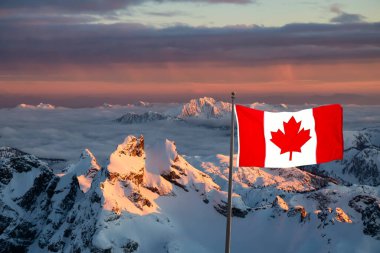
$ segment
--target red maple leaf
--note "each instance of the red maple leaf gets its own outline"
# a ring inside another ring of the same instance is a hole
[[[304,130],[303,127],[300,131],[301,121],[297,123],[293,115],[288,122],[283,122],[284,129],[284,133],[279,129],[275,132],[271,132],[272,139],[270,140],[281,149],[281,154],[288,152],[290,152],[289,160],[292,161],[292,152],[300,152],[303,145],[311,138],[310,134],[310,130]]]

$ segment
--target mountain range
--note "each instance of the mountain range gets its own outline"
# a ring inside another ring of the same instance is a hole
[[[205,253],[224,252],[229,157],[225,153],[228,149],[229,130],[220,126],[228,126],[232,104],[205,97],[180,104],[158,104],[142,102],[125,106],[108,104],[101,107],[74,109],[51,106],[27,106],[0,110],[0,204],[0,252],[78,252]],[[363,109],[352,105],[345,110],[344,160],[317,165],[289,168],[235,167],[233,175],[233,193],[232,252],[316,252],[380,252],[380,129],[375,126],[363,128],[366,119],[376,119],[376,108]],[[257,109],[275,111],[298,110],[309,106],[276,105],[254,103],[246,105]],[[347,127],[351,121],[362,128],[356,129]]]
[[[54,173],[48,164],[35,156],[10,148],[0,148],[0,188],[1,198],[0,233],[1,252],[218,252],[223,248],[222,238],[225,221],[227,196],[226,192],[228,156],[217,155],[212,162],[203,162],[197,169],[178,153],[174,141],[167,140],[146,146],[144,137],[128,136],[110,155],[108,164],[102,167],[90,150],[86,149],[80,154],[78,162],[70,165],[61,173]],[[287,245],[283,252],[340,252],[342,246],[346,252],[356,252],[364,245],[369,252],[379,251],[380,229],[380,212],[379,187],[364,185],[344,185],[334,178],[314,174],[298,168],[278,169],[248,168],[238,168],[234,175],[234,193],[233,197],[234,235],[237,241],[233,249],[237,252],[247,252],[251,249],[261,250],[266,248],[269,252],[275,252],[273,247],[258,239],[262,237],[281,238],[279,245]],[[208,236],[202,240],[198,240],[199,235]],[[255,245],[249,245],[250,240],[256,241]],[[292,240],[297,233],[297,241]]]

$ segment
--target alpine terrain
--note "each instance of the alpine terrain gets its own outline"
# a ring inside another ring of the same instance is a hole
[[[0,252],[75,252],[210,253],[223,252],[224,248],[227,202],[227,182],[229,157],[224,154],[228,151],[228,130],[221,128],[207,128],[207,122],[228,119],[231,112],[230,104],[209,98],[193,99],[189,103],[167,106],[143,103],[136,106],[113,106],[85,109],[53,109],[22,107],[1,111],[3,123],[16,122],[1,131],[0,143],[5,144],[0,150]],[[319,165],[296,168],[268,168],[246,167],[235,168],[233,175],[233,192],[232,252],[345,252],[380,252],[380,132],[376,126],[360,130],[348,129],[344,130],[345,151],[343,160]],[[289,110],[286,105],[273,106],[254,102],[253,107],[276,111]],[[49,143],[36,143],[30,136],[31,147],[25,139],[33,133]],[[20,127],[24,121],[28,120],[30,129]],[[201,124],[188,124],[191,119],[191,123],[201,120]],[[37,116],[27,118],[31,114]]]

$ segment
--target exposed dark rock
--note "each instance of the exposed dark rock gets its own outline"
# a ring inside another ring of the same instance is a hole
[[[175,171],[170,171],[170,172],[165,174],[161,174],[162,177],[168,181],[181,188],[185,191],[187,192],[189,191],[186,186],[182,184],[175,180],[182,178],[178,175],[177,175]]]
[[[0,158],[9,158],[18,157],[28,154],[18,149],[10,147],[0,147]]]
[[[326,165],[335,167],[342,172],[337,172],[336,176],[334,172],[327,172],[323,169],[327,166],[324,164],[320,164],[301,167],[302,169],[327,178],[334,183],[334,179],[329,176],[335,177],[335,181],[348,186],[352,185],[354,183],[376,186],[380,185],[380,165],[379,161],[380,153],[380,143],[378,143],[379,137],[378,139],[379,134],[378,130],[364,129],[358,133],[352,143],[352,146],[344,150],[344,159],[341,161],[335,161]],[[340,173],[344,174],[352,175],[352,177],[339,176]],[[356,178],[352,182],[350,178]]]
[[[317,216],[318,218],[321,222],[321,224],[317,227],[319,228],[323,228],[329,225],[333,225],[335,222],[332,215],[332,209],[330,208],[324,208],[326,209],[320,210],[317,212]]]
[[[353,208],[357,212],[361,213],[364,228],[363,229],[364,234],[369,235],[379,240],[380,240],[380,200],[376,198],[370,196],[364,195],[358,195],[349,201],[349,206]]]
[[[16,171],[19,173],[26,172],[30,171],[32,168],[39,168],[42,164],[41,162],[36,159],[38,158],[28,155],[23,155],[25,156],[11,158],[9,162],[10,166]]]
[[[343,171],[345,173],[351,174],[356,177],[361,184],[366,184],[375,186],[380,185],[380,169],[378,166],[378,161],[380,157],[380,148],[376,147],[366,147],[359,151],[350,161],[346,161]]]
[[[13,177],[12,169],[7,166],[3,165],[0,164],[0,182],[6,185],[10,182]]]
[[[91,251],[93,253],[112,253],[112,248],[106,249],[93,248]]]
[[[310,220],[310,215],[308,214],[303,206],[296,206],[291,208],[290,208],[288,212],[288,217],[293,217],[298,215],[299,213],[300,221],[301,222],[305,222],[306,220]]]
[[[49,251],[56,252],[61,252],[63,247],[65,243],[61,241],[57,242],[54,243],[50,244],[49,243],[48,249]]]
[[[126,148],[120,151],[121,154],[140,157],[143,156],[144,152],[144,138],[142,135],[138,138],[132,136],[130,141],[127,143]]]
[[[91,202],[96,203],[94,202],[99,203],[101,202],[101,197],[94,191],[91,195],[91,199],[90,197]]]
[[[238,208],[234,207],[232,207],[232,216],[236,217],[243,218],[248,214],[248,211],[246,210],[242,210]],[[224,203],[222,204],[220,204],[214,205],[214,209],[219,213],[227,217],[227,203],[222,202]]]
[[[31,243],[33,239],[35,239],[37,232],[35,225],[29,222],[25,221],[23,221],[23,222],[19,224],[14,228],[10,234],[10,236],[14,239],[22,240],[23,241],[29,242]]]
[[[4,216],[0,214],[0,234],[2,234],[5,229],[10,225],[13,219],[9,217],[5,216]]]
[[[373,145],[371,143],[369,134],[365,132],[360,132],[354,137],[356,137],[353,143],[355,147],[359,150],[363,150],[368,147]]]
[[[140,245],[136,242],[132,240],[129,240],[129,242],[125,244],[125,245],[121,247],[123,249],[124,253],[131,253],[137,251],[137,250],[139,246]]]
[[[75,203],[76,195],[79,189],[79,184],[77,179],[76,176],[73,176],[70,185],[70,189],[68,193],[63,200],[60,205],[60,207],[62,210],[67,212],[67,211],[71,210]]]
[[[132,194],[128,196],[128,200],[129,198],[135,205],[137,207],[142,210],[144,206],[152,207],[152,203],[149,200],[144,197],[138,192],[132,192]]]
[[[173,118],[166,115],[155,112],[150,111],[140,114],[130,112],[124,115],[117,119],[115,120],[118,122],[125,124],[129,124],[144,123],[162,120],[171,119]]]
[[[316,192],[308,195],[307,198],[308,198],[312,199],[317,200],[318,204],[317,208],[321,210],[323,210],[327,209],[332,200],[331,199],[327,194],[324,194],[320,192]]]
[[[41,195],[40,194],[44,192],[50,183],[53,178],[55,177],[53,173],[49,170],[45,170],[36,178],[35,179],[33,185],[24,195],[19,203],[19,205],[27,210],[32,210],[32,209],[36,203],[37,198]]]
[[[71,236],[72,232],[72,229],[70,228],[66,228],[68,229],[65,229],[63,236],[67,238]]]
[[[0,253],[26,253],[29,245],[25,245],[21,243],[18,243],[16,244],[8,240],[6,240],[0,239],[0,245],[1,245],[0,249]]]

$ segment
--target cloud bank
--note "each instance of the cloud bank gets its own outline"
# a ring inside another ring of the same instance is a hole
[[[1,69],[28,64],[41,64],[56,65],[68,63],[74,64],[141,63],[157,64],[173,62],[186,63],[211,62],[219,64],[242,65],[255,65],[296,62],[302,63],[307,62],[350,61],[361,60],[378,60],[380,56],[380,23],[336,24],[292,24],[277,28],[273,27],[232,27],[212,28],[179,26],[162,29],[158,29],[138,24],[119,24],[107,25],[97,24],[25,25],[21,23],[8,22],[2,21],[0,25],[0,55],[2,59]]]
[[[79,0],[81,1],[73,0],[35,0],[31,1],[25,0],[3,0],[0,5],[2,9],[9,10],[26,10],[24,9],[34,10],[39,9],[55,11],[76,12],[105,12],[123,9],[127,8],[134,5],[140,5],[146,2],[196,2],[214,4],[228,3],[231,4],[246,4],[256,2],[253,0],[185,0]]]

